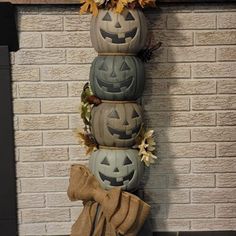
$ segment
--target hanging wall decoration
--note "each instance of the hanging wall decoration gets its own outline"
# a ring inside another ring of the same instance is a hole
[[[147,225],[150,206],[143,201],[138,195],[139,184],[143,175],[145,165],[149,166],[156,159],[155,153],[155,142],[153,138],[153,130],[146,130],[143,121],[143,110],[137,101],[141,96],[144,88],[145,76],[143,63],[150,59],[154,50],[158,49],[160,43],[154,46],[146,45],[147,39],[147,27],[146,20],[141,8],[148,6],[155,6],[155,0],[81,0],[82,5],[80,13],[92,12],[93,16],[91,22],[91,37],[92,45],[98,53],[91,66],[89,79],[90,83],[85,84],[81,97],[81,117],[84,122],[84,130],[76,133],[87,149],[87,154],[90,154],[89,161],[89,168],[78,164],[72,166],[68,191],[69,198],[73,201],[82,200],[84,205],[84,209],[72,228],[72,236],[126,236],[147,236],[152,235],[152,229]]]

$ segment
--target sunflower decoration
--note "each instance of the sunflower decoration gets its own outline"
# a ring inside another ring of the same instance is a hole
[[[101,9],[107,9],[107,10],[111,9],[115,11],[115,12],[119,14],[123,12],[124,8],[132,9],[139,8],[152,7],[156,7],[155,0],[80,0],[80,2],[82,5],[80,9],[80,14],[88,13],[92,13],[95,16],[99,15],[98,14],[98,10]]]
[[[155,158],[156,160],[158,156],[154,155],[155,151],[156,142],[155,142],[153,137],[154,133],[154,130],[149,130],[151,129],[146,130],[143,125],[138,136],[136,140],[136,144],[132,147],[134,148],[138,148],[139,150],[139,155],[141,158],[141,162],[142,160],[145,164],[148,167],[155,162]]]

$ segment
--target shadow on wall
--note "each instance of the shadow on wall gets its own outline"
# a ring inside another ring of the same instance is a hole
[[[181,198],[182,190],[177,190],[178,186],[177,173],[187,173],[189,166],[184,163],[173,155],[173,143],[178,142],[189,142],[185,136],[189,131],[183,129],[175,124],[175,111],[182,110],[189,106],[186,99],[179,98],[174,96],[174,91],[179,82],[179,78],[183,79],[185,76],[189,78],[191,72],[184,72],[175,62],[175,55],[173,47],[187,41],[184,34],[182,36],[182,31],[167,29],[167,17],[171,17],[172,22],[178,23],[170,8],[170,15],[167,8],[162,7],[151,11],[149,10],[145,12],[148,22],[149,31],[154,37],[153,43],[163,42],[161,48],[155,52],[153,59],[146,64],[146,85],[142,100],[142,105],[144,109],[145,123],[147,127],[155,130],[155,138],[157,145],[157,153],[158,159],[155,164],[145,168],[145,174],[142,185],[144,188],[144,198],[151,206],[151,219],[154,232],[161,231],[169,231],[171,226],[171,230],[173,230],[172,222],[168,220],[169,206],[173,203],[177,203]]]

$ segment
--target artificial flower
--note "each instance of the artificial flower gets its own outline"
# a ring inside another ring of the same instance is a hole
[[[90,154],[95,150],[97,149],[97,143],[94,137],[91,133],[87,132],[82,132],[78,130],[77,129],[76,135],[79,140],[80,144],[86,147],[87,148],[86,153],[86,155]]]
[[[152,164],[156,162],[153,160],[157,159],[157,156],[154,155],[150,152],[144,152],[146,153],[142,153],[141,162],[142,160],[145,164],[145,165],[149,167],[151,163]]]
[[[144,162],[146,166],[151,166],[149,165],[155,162],[154,160],[158,157],[154,155],[155,147],[156,144],[153,137],[154,131],[155,130],[149,130],[145,131],[144,127],[142,127],[138,136],[136,140],[136,145],[132,147],[134,148],[138,148],[139,150],[139,156],[141,157],[141,161],[143,161]]]

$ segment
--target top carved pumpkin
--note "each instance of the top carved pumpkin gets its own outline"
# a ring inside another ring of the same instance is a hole
[[[93,16],[92,18],[91,25],[91,32],[90,30],[92,44],[96,51],[100,53],[137,53],[145,46],[147,35],[147,26],[145,17],[143,13],[139,10],[135,10],[125,9],[120,15],[111,10],[106,10],[100,9],[97,17]]]

